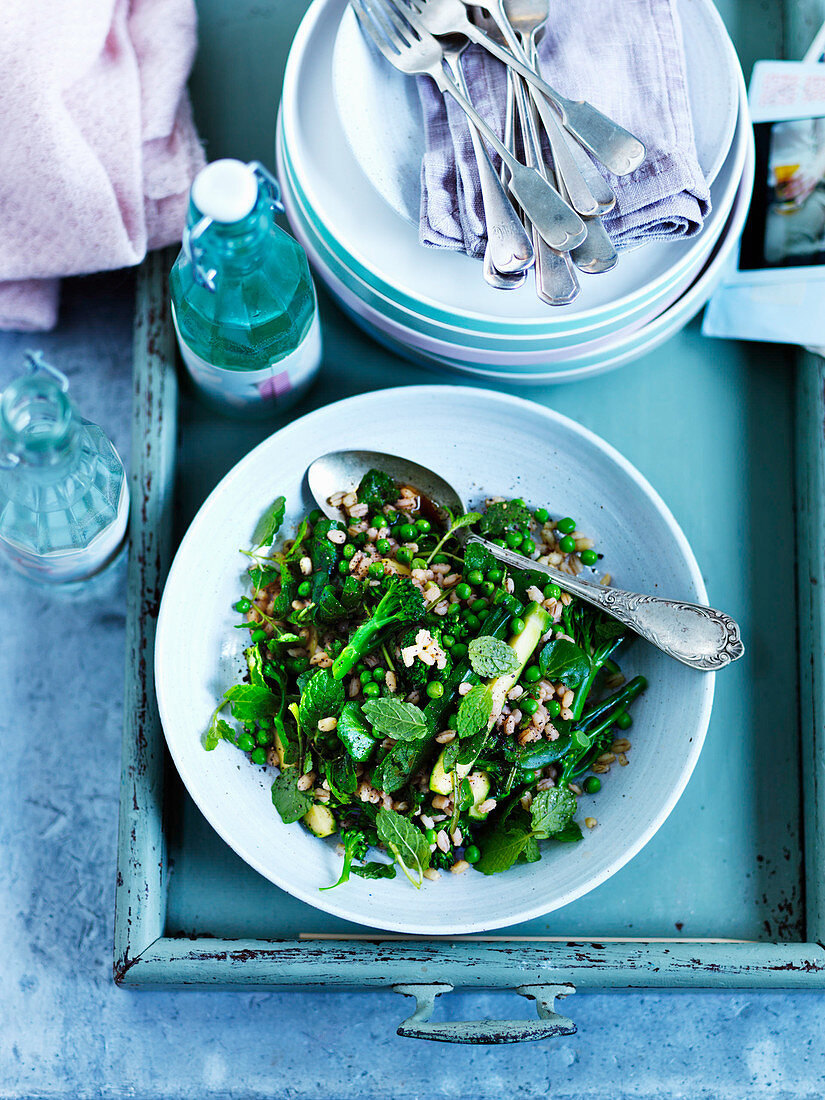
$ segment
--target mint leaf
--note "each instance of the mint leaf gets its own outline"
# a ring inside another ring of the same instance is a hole
[[[284,496],[278,496],[270,507],[260,519],[253,536],[253,543],[255,547],[270,546],[275,536],[284,522],[286,501]]]
[[[271,791],[272,802],[284,823],[289,824],[298,821],[310,808],[313,801],[311,797],[297,788],[297,783],[299,778],[298,769],[291,768],[280,772],[272,784]]]
[[[556,639],[547,643],[541,651],[539,657],[539,665],[543,677],[552,680],[562,680],[570,689],[578,686],[589,676],[591,669],[590,661],[583,649],[567,639]]]
[[[540,861],[541,857],[538,842],[534,836],[529,836],[526,844],[519,857],[522,862],[531,863]]]
[[[490,835],[485,835],[483,853],[475,868],[484,874],[489,875],[506,871],[514,865],[531,840],[531,833],[515,825],[500,828]]]
[[[453,771],[458,760],[461,749],[461,743],[459,738],[455,737],[444,749],[443,760],[443,765],[444,771],[448,773]]]
[[[580,826],[575,822],[571,822],[566,828],[553,835],[552,839],[556,841],[565,843],[576,842],[583,840],[583,835]]]
[[[449,539],[453,537],[456,531],[475,524],[481,520],[481,514],[476,512],[468,512],[451,521],[450,527],[437,543],[426,560],[428,565],[435,556]]]
[[[422,710],[410,703],[391,696],[386,698],[371,699],[364,703],[362,709],[365,716],[377,732],[398,741],[418,741],[429,732]]]
[[[482,684],[478,684],[469,691],[463,698],[458,710],[457,731],[460,738],[468,738],[473,736],[486,728],[493,712],[493,700],[490,688]]]
[[[279,698],[267,688],[259,685],[249,684],[234,685],[224,693],[224,700],[230,702],[233,716],[240,721],[254,721],[263,717],[268,717],[278,712],[279,706]]]
[[[390,794],[403,786],[409,779],[412,772],[419,765],[420,742],[401,742],[394,747],[375,768],[372,775],[372,784],[379,790]]]
[[[495,559],[492,553],[484,544],[479,541],[472,540],[467,545],[464,558],[464,571],[465,573],[475,570],[479,570],[485,573],[495,565]]]
[[[409,819],[394,811],[381,808],[376,816],[376,827],[379,839],[395,856],[409,880],[417,887],[421,885],[424,870],[428,869],[430,862],[430,850],[424,835]]]
[[[485,679],[509,674],[515,672],[520,666],[520,662],[512,647],[502,640],[491,636],[480,636],[469,642],[468,653],[471,666],[476,674]]]
[[[372,861],[359,866],[352,866],[351,873],[359,877],[367,879],[381,879],[383,878],[392,879],[396,877],[396,868],[394,864]]]
[[[308,734],[316,734],[317,724],[322,718],[339,716],[343,708],[345,700],[345,691],[342,683],[334,679],[329,669],[318,669],[306,682],[303,688],[298,711],[298,719],[301,729]]]
[[[221,707],[213,715],[212,719],[203,739],[203,745],[206,751],[211,751],[215,749],[222,739],[235,743],[235,732],[232,726],[223,719],[218,717]]]
[[[530,805],[533,835],[538,839],[545,839],[562,831],[570,824],[575,813],[577,803],[574,795],[567,789],[555,787],[545,791],[540,791],[535,794]]]
[[[481,754],[488,737],[488,731],[486,726],[477,734],[463,743],[458,756],[458,763],[463,766],[470,765],[474,763],[477,757]]]

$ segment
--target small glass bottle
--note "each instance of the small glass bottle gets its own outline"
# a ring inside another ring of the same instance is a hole
[[[27,354],[28,373],[9,384],[0,396],[0,550],[17,570],[34,579],[52,582],[80,581],[104,569],[117,555],[125,540],[129,508],[129,493],[123,465],[114,447],[100,427],[80,418],[68,395],[69,381],[60,371],[46,363],[38,352]]]
[[[230,415],[262,418],[282,411],[301,397],[317,373],[323,353],[316,296],[306,256],[300,245],[277,225],[274,216],[282,211],[277,181],[262,165],[225,159],[208,164],[194,179],[182,249],[170,274],[171,310],[183,360],[201,393],[211,405]]]

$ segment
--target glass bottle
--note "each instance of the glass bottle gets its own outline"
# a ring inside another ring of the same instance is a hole
[[[196,177],[191,188],[188,218],[181,249],[170,276],[171,308],[182,356],[192,378],[208,403],[231,415],[262,418],[286,409],[303,394],[317,373],[323,353],[315,290],[304,251],[299,244],[276,224],[275,214],[282,212],[277,181],[262,165],[227,159],[208,164]]]
[[[123,465],[114,447],[100,427],[81,418],[68,395],[68,378],[44,361],[40,353],[27,354],[27,373],[8,385],[0,396],[0,550],[18,571],[41,581],[70,582],[82,580],[105,568],[117,555],[125,539],[129,507],[129,493]]]

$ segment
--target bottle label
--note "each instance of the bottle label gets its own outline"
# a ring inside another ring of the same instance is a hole
[[[184,341],[179,330],[174,304],[172,302],[172,317],[182,357],[191,377],[206,395],[231,410],[239,413],[260,411],[270,406],[287,406],[299,398],[317,373],[322,357],[322,340],[319,316],[316,310],[310,329],[294,351],[264,368],[255,370],[234,370],[213,365],[195,353]]]
[[[108,527],[101,531],[84,547],[64,549],[37,554],[9,539],[0,537],[0,546],[14,567],[31,578],[52,582],[70,582],[85,579],[102,569],[117,553],[125,537],[129,512],[129,492],[125,476],[121,486],[116,515]]]

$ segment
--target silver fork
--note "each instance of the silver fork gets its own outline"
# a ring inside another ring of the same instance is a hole
[[[469,128],[479,176],[483,209],[492,269],[504,275],[517,274],[527,270],[534,263],[534,249],[529,237],[492,164],[479,134],[471,121]],[[467,45],[450,42],[443,44],[444,59],[463,95],[470,101],[470,94],[461,64],[461,55]]]
[[[493,268],[489,239],[483,261],[483,275],[486,282],[495,289],[506,290],[516,290],[521,288],[527,280],[527,271],[512,275],[505,275]],[[507,98],[505,111],[504,142],[508,149],[514,151],[514,126],[515,106],[512,91],[508,84]],[[501,184],[506,187],[508,177],[506,164],[502,161],[500,173]]]
[[[435,38],[415,22],[408,11],[403,13],[389,0],[349,0],[362,28],[392,65],[408,75],[426,74],[432,78],[441,92],[452,96],[476,126],[486,141],[498,152],[510,171],[509,189],[530,217],[543,239],[560,251],[568,251],[584,241],[587,233],[583,222],[546,179],[537,171],[524,165],[510,152],[445,71],[443,49]]]
[[[484,5],[501,29],[509,48],[501,47],[468,19],[467,8],[475,5],[478,0],[426,0],[428,31],[435,36],[461,33],[480,45],[506,65],[516,71],[531,84],[531,89],[550,99],[560,113],[563,124],[593,156],[618,176],[634,171],[643,161],[646,153],[644,145],[637,138],[586,101],[573,101],[556,91],[531,67],[517,37],[510,26],[503,8],[503,0],[486,0]]]

